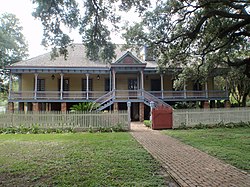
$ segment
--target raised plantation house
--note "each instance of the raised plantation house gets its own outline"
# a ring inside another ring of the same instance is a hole
[[[51,60],[50,53],[45,54],[34,58],[18,62],[8,67],[10,71],[10,86],[8,102],[8,107],[10,111],[14,110],[14,103],[18,103],[18,110],[25,111],[65,111],[69,110],[71,106],[80,102],[95,102],[100,104],[99,110],[126,110],[128,101],[131,102],[131,120],[141,120],[149,118],[150,104],[161,105],[174,104],[175,102],[194,101],[198,101],[202,102],[204,107],[208,107],[209,101],[222,100],[228,100],[228,95],[227,90],[215,90],[213,77],[209,79],[206,84],[198,88],[192,81],[186,81],[184,89],[177,91],[173,89],[173,80],[174,72],[171,68],[164,72],[159,73],[156,61],[147,57],[146,48],[142,48],[140,56],[129,51],[121,51],[119,46],[116,51],[116,58],[110,65],[100,61],[94,61],[87,58],[85,52],[85,47],[81,44],[75,44],[74,47],[69,47],[69,55],[67,59],[61,56],[56,58],[55,60]],[[18,77],[19,91],[13,91],[12,79],[13,74]]]

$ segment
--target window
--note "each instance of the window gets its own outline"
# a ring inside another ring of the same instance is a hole
[[[138,89],[137,85],[138,87],[137,83],[137,79],[129,79],[128,82],[128,90],[137,90]]]
[[[87,79],[82,79],[82,91],[86,91],[87,89]],[[89,91],[93,91],[93,85],[92,81],[93,83],[92,79],[89,79],[89,85],[88,83],[89,87]]]
[[[105,91],[110,91],[110,80],[111,79],[107,78],[105,80]]]
[[[69,91],[69,79],[63,79],[63,91]],[[60,92],[61,80],[61,79],[58,79],[58,89]]]
[[[37,79],[37,91],[45,91],[45,79]]]

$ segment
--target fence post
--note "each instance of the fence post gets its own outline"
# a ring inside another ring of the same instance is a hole
[[[188,111],[186,111],[186,126],[188,126],[189,116],[188,115]]]
[[[152,123],[152,111],[155,106],[154,102],[152,100],[150,103],[150,120]]]
[[[128,117],[128,125],[130,131],[131,128],[131,103],[129,100],[127,103]]]

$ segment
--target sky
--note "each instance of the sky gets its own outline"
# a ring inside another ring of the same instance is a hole
[[[47,52],[44,47],[40,45],[41,43],[43,32],[42,25],[39,20],[35,20],[32,16],[31,14],[33,9],[33,6],[30,0],[0,0],[0,14],[2,14],[6,12],[15,14],[20,21],[20,24],[23,28],[23,33],[28,43],[29,47],[29,54],[30,54],[29,58],[43,54]]]
[[[39,20],[35,20],[35,18],[31,15],[33,11],[34,7],[34,6],[31,2],[31,0],[0,0],[0,14],[2,14],[6,12],[15,14],[18,19],[20,20],[20,24],[23,28],[23,33],[28,43],[29,47],[29,55],[31,55],[27,58],[30,58],[46,53],[50,51],[48,48],[47,50],[41,45],[40,45],[42,40],[43,34],[43,28],[41,23]],[[77,31],[71,31],[70,36],[73,40],[74,38],[74,43],[81,43],[81,37],[78,33]],[[113,42],[118,43],[123,43],[124,41],[117,35],[113,35]],[[128,19],[132,20],[131,19],[131,15],[127,13]],[[137,18],[133,15],[134,21],[139,18]]]

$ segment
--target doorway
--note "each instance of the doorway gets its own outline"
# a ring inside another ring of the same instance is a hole
[[[139,103],[131,103],[131,121],[139,121]]]

